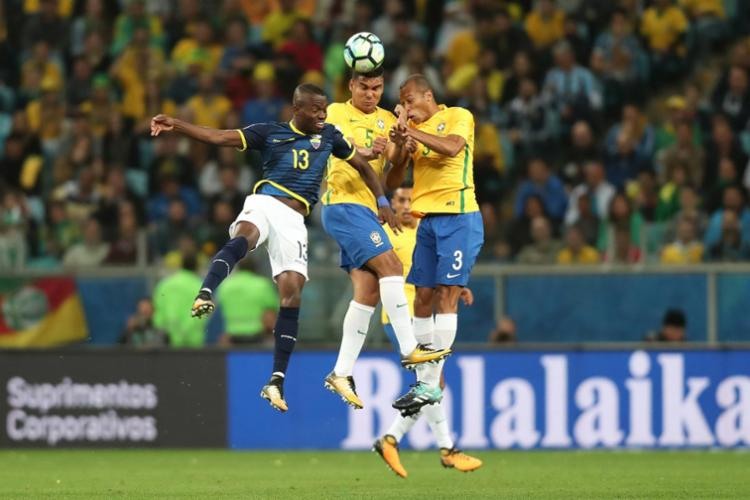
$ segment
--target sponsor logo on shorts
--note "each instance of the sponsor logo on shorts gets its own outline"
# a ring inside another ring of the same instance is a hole
[[[370,234],[370,238],[375,245],[377,247],[381,246],[383,243],[381,235],[377,231],[374,231]]]
[[[461,274],[462,273],[452,274],[449,273],[445,276],[449,279],[452,279],[460,276]]]

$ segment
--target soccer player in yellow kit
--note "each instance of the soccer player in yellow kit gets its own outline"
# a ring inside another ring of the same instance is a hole
[[[373,449],[379,453],[389,467],[398,475],[405,478],[408,474],[400,461],[398,450],[398,443],[402,438],[423,415],[426,419],[436,438],[449,431],[442,406],[424,406],[418,414],[407,416],[398,415],[384,436],[375,442]],[[402,231],[397,234],[387,227],[385,229],[391,240],[394,250],[403,264],[405,274],[410,271],[412,264],[412,256],[416,243],[417,228],[420,221],[411,214],[411,206],[412,188],[405,184],[394,191],[391,200],[391,206],[401,225]],[[446,443],[444,439],[437,439],[441,445],[451,445],[445,448],[441,447],[441,463],[445,466],[464,471],[473,470],[481,466],[481,461],[455,450],[452,443]],[[461,299],[469,307],[473,302],[473,296],[469,288],[462,288]],[[414,285],[406,284],[406,292],[412,311],[416,293]],[[384,311],[381,318],[387,334],[394,341],[387,316]],[[441,376],[440,381],[441,389],[444,384]]]
[[[325,231],[337,242],[341,250],[341,267],[349,273],[353,285],[354,295],[344,319],[342,340],[337,361],[333,370],[325,379],[324,386],[342,397],[344,401],[355,408],[362,408],[363,404],[357,395],[352,374],[353,366],[362,348],[375,307],[380,299],[391,321],[405,367],[412,368],[421,363],[441,360],[450,353],[450,349],[435,350],[416,342],[405,292],[401,262],[393,251],[390,241],[377,217],[377,207],[390,205],[389,201],[383,196],[377,199],[366,191],[367,187],[357,176],[357,172],[344,162],[330,161],[327,177],[327,190],[322,197],[323,205],[322,220]],[[382,67],[368,74],[353,73],[349,83],[352,99],[344,103],[333,103],[328,108],[327,122],[335,125],[369,162],[374,171],[382,177],[387,155],[392,161],[403,161],[409,153],[406,147],[400,147],[398,153],[402,158],[396,158],[395,146],[388,143],[387,137],[396,120],[392,113],[378,107],[384,86]],[[433,404],[439,401],[440,394],[427,398],[423,404]]]
[[[421,75],[411,75],[400,87],[401,111],[398,124],[389,135],[394,144],[393,165],[388,175],[387,187],[393,189],[403,183],[407,162],[403,153],[411,140],[419,145],[410,155],[413,163],[414,185],[412,211],[420,220],[412,266],[407,281],[416,287],[414,314],[414,331],[420,342],[440,348],[451,347],[456,337],[458,302],[483,243],[483,225],[475,195],[473,177],[474,122],[472,114],[463,108],[438,105],[428,81]],[[435,432],[444,465],[462,470],[475,470],[482,463],[463,454],[454,448],[442,406],[429,407],[423,404],[424,398],[435,399],[442,394],[439,384],[443,361],[417,368],[418,382],[409,392],[392,404],[404,416],[416,414],[422,407],[442,413],[442,423]]]

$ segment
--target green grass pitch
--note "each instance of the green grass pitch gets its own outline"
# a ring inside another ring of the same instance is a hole
[[[247,452],[190,450],[66,451],[24,451],[0,451],[0,499],[6,499],[213,498],[291,498],[295,499],[416,498],[468,500],[478,498],[568,498],[572,499],[613,498],[750,498],[750,455],[746,452],[606,452],[533,452],[493,451],[476,453],[484,462],[484,467],[477,472],[466,474],[441,468],[436,451],[402,453],[402,460],[409,473],[408,480],[397,478],[373,452]]]

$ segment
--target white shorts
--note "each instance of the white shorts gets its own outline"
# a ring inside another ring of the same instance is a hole
[[[235,233],[238,223],[242,221],[250,222],[258,228],[260,234],[256,249],[265,243],[269,257],[272,273],[274,279],[284,271],[295,271],[308,279],[307,266],[307,249],[308,237],[303,215],[271,196],[260,194],[253,194],[246,197],[242,211],[228,229],[230,238],[235,237]]]

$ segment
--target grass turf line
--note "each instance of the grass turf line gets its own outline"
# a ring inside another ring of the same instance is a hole
[[[373,452],[243,452],[208,450],[19,450],[0,452],[0,499],[70,498],[292,498],[297,499],[320,498],[400,498],[459,499],[490,498],[750,498],[750,453],[733,451],[635,452],[549,452],[488,451],[475,453],[484,461],[484,468],[469,474],[441,468],[437,451],[402,452],[402,461],[409,473],[408,480],[397,478]]]

